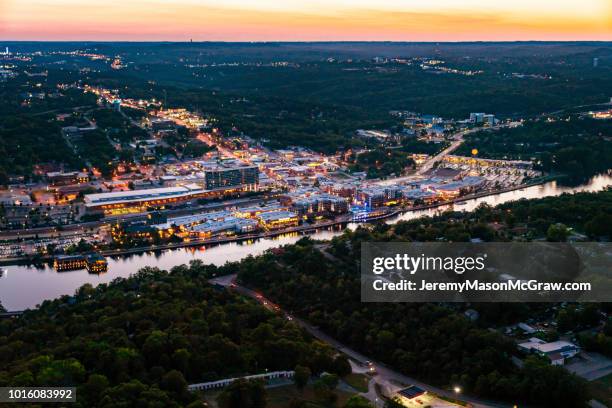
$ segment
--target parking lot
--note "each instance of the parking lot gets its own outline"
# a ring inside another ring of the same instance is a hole
[[[591,352],[583,352],[567,364],[564,366],[567,370],[589,381],[592,381],[612,373],[612,360],[600,354]]]

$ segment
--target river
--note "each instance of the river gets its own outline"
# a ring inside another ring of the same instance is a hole
[[[229,261],[237,261],[249,255],[258,255],[271,248],[293,243],[300,239],[302,235],[295,233],[269,238],[211,246],[194,247],[143,253],[135,255],[108,257],[108,272],[100,275],[90,274],[84,270],[58,272],[49,266],[12,265],[5,267],[8,271],[0,279],[0,301],[7,310],[21,310],[34,307],[45,299],[52,299],[60,296],[73,294],[77,288],[86,283],[94,285],[109,282],[118,277],[126,277],[143,267],[148,266],[166,269],[198,259],[206,263],[221,265]],[[483,202],[494,206],[499,204],[524,198],[538,198],[585,191],[599,191],[612,184],[612,174],[598,175],[585,184],[575,187],[564,187],[554,181],[517,190],[469,200],[453,206],[454,210],[471,211]],[[430,209],[404,213],[386,220],[389,223],[417,218],[423,216],[433,216],[452,207],[447,205]],[[343,228],[339,226],[314,232],[309,235],[317,239],[329,239],[341,233]],[[348,224],[346,228],[355,228],[357,224]]]

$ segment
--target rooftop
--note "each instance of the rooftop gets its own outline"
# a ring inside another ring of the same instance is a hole
[[[288,211],[276,211],[274,212],[263,213],[258,216],[258,217],[264,221],[276,220],[289,218],[293,218],[297,216],[295,213]]]
[[[417,386],[413,385],[399,391],[398,393],[404,397],[411,399],[419,396],[425,393],[425,390]]]
[[[519,348],[520,347],[530,350],[532,349],[544,354],[549,354],[561,351],[563,350],[574,349],[574,350],[579,348],[578,346],[570,342],[564,341],[557,341],[546,343],[539,342],[533,341],[529,341],[524,343],[519,344]]]
[[[162,198],[177,197],[185,195],[189,193],[200,192],[205,191],[198,184],[185,185],[187,186],[148,189],[103,193],[89,194],[85,195],[85,200],[86,206],[105,204],[109,204],[117,202],[147,200],[158,198]]]

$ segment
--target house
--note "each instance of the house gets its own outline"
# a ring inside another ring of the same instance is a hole
[[[517,325],[517,326],[526,333],[528,334],[532,334],[536,332],[536,329],[535,329],[527,324],[522,322]]]

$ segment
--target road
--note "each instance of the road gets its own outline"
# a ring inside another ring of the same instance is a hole
[[[459,148],[464,141],[464,135],[473,131],[473,130],[457,132],[453,137],[453,142],[446,148],[434,156],[430,158],[424,163],[419,168],[413,175],[383,180],[376,183],[379,185],[393,185],[402,182],[414,180],[416,178],[425,174],[432,169],[435,163],[443,159],[447,155]]]
[[[612,97],[610,101],[596,104],[589,104],[577,105],[552,112],[546,113],[544,113],[539,116],[543,117],[551,115],[559,114],[567,111],[570,110],[588,107],[608,106],[612,106]]]
[[[230,288],[243,295],[253,298],[269,310],[274,312],[283,314],[308,332],[314,337],[329,344],[337,350],[345,354],[352,359],[362,364],[366,364],[368,361],[372,363],[378,373],[375,378],[377,383],[384,389],[394,392],[401,388],[400,384],[411,385],[415,385],[429,392],[432,392],[438,395],[451,398],[458,398],[454,392],[423,383],[415,379],[402,374],[394,370],[382,363],[374,360],[348,347],[324,333],[316,327],[303,320],[289,314],[283,311],[280,306],[265,298],[262,294],[245,287],[235,284],[236,274],[211,279],[210,283]],[[507,404],[483,400],[464,395],[459,396],[464,401],[469,403],[475,408],[511,408],[512,404]]]
[[[513,122],[510,123],[499,125],[488,128],[475,128],[455,133],[451,138],[453,140],[449,146],[434,156],[430,158],[424,163],[419,168],[413,175],[406,176],[383,180],[375,183],[382,186],[398,184],[399,183],[408,181],[412,181],[424,175],[432,169],[435,164],[443,159],[443,158],[459,148],[464,143],[464,136],[473,133],[486,129],[497,130],[506,127],[513,127],[517,125]]]

